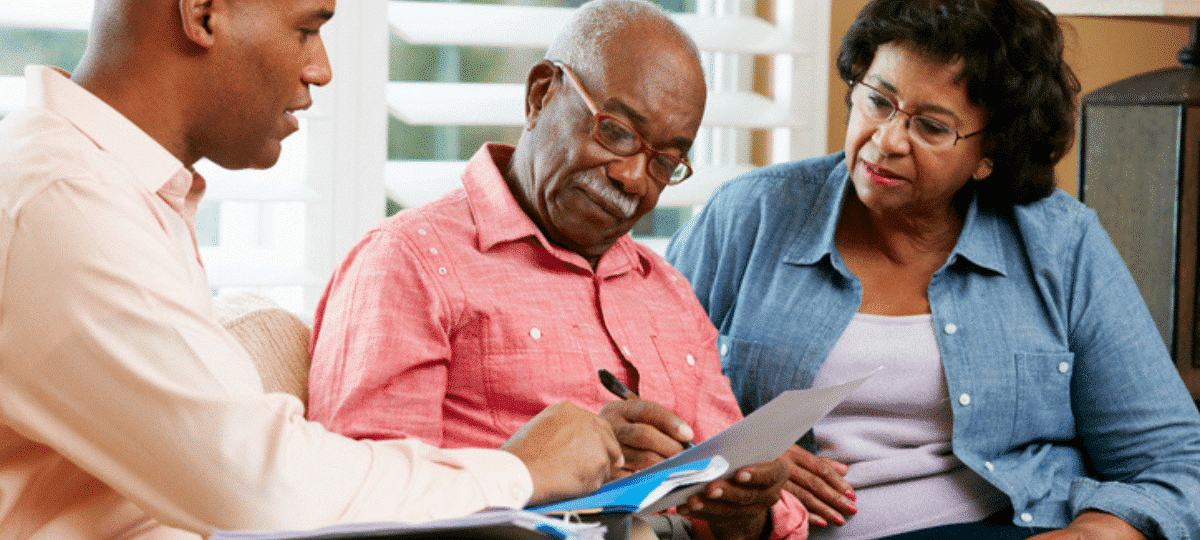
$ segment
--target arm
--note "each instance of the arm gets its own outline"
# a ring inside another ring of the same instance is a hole
[[[1132,279],[1114,247],[1090,211],[1083,219],[1077,250],[1066,254],[1061,264],[1072,269],[1069,309],[1071,349],[1075,356],[1070,389],[1078,434],[1100,479],[1081,479],[1072,486],[1070,503],[1076,516],[1093,509],[1120,518],[1148,536],[1184,537],[1200,535],[1200,521],[1195,494],[1200,492],[1200,419]]]
[[[443,403],[446,393],[451,356],[450,339],[452,310],[439,284],[431,281],[421,262],[421,257],[400,235],[377,229],[355,246],[332,277],[317,308],[311,345],[312,359],[309,382],[310,401],[309,418],[351,438],[385,439],[415,437],[435,446],[443,446]]]
[[[414,441],[358,442],[326,432],[320,425],[304,421],[300,400],[280,394],[265,395],[250,359],[211,316],[211,298],[194,250],[177,242],[165,229],[186,227],[177,216],[153,214],[141,201],[145,194],[97,181],[57,182],[26,203],[18,216],[1,216],[6,262],[2,293],[3,331],[0,336],[0,413],[6,423],[25,437],[48,446],[133,501],[162,523],[206,534],[216,528],[303,529],[349,520],[425,520],[434,512],[459,515],[490,505],[521,506],[533,490],[527,471],[513,454],[494,450],[442,451]]]

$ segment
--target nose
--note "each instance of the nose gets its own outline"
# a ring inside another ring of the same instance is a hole
[[[910,149],[908,130],[909,118],[901,111],[897,111],[890,119],[883,122],[877,126],[872,138],[882,153],[886,155],[902,155],[907,153]]]
[[[645,152],[639,152],[629,156],[618,157],[607,165],[606,170],[609,177],[616,181],[624,192],[640,196],[645,195],[648,189],[649,182],[654,182],[647,171],[648,157]]]
[[[332,70],[326,50],[322,40],[318,42],[310,62],[305,67],[302,72],[303,83],[319,86],[323,86],[329,83],[332,78]]]

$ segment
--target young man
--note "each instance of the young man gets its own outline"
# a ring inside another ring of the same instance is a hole
[[[281,394],[266,394],[246,352],[217,324],[193,232],[196,207],[206,184],[191,168],[202,156],[228,168],[269,167],[279,158],[280,141],[299,127],[293,113],[310,105],[309,86],[328,84],[332,74],[318,30],[333,16],[336,0],[103,0],[98,3],[87,52],[74,76],[46,66],[28,68],[29,107],[0,122],[0,393],[0,539],[194,538],[219,529],[305,529],[342,521],[417,520],[467,513],[489,506],[519,506],[594,490],[623,457],[606,422],[569,404],[553,405],[497,450],[444,451],[415,441],[353,441],[305,420],[300,400]]]

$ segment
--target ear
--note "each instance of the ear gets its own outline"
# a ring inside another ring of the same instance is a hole
[[[978,180],[982,180],[990,176],[993,170],[993,162],[991,158],[982,158],[977,166],[977,168],[973,174],[971,179]]]
[[[210,48],[215,44],[215,39],[211,24],[211,20],[214,10],[214,3],[221,0],[180,0],[179,5],[183,30],[189,40],[206,49]]]
[[[525,110],[525,129],[529,130],[535,126],[542,111],[557,91],[558,87],[554,85],[558,69],[550,60],[542,60],[533,66],[529,73],[526,85]]]

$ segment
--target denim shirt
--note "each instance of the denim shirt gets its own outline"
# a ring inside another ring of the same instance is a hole
[[[952,444],[956,457],[1011,498],[1015,525],[1063,528],[1085,508],[1115,514],[1150,537],[1200,539],[1200,417],[1128,272],[1092,210],[1060,190],[1041,201],[992,211],[971,202],[959,240],[943,266],[932,275],[928,296],[953,410]],[[862,302],[861,282],[847,269],[836,248],[834,234],[849,180],[843,153],[759,169],[722,185],[701,212],[674,236],[666,256],[688,279],[718,330],[722,366],[747,414],[787,389],[807,388]]]

